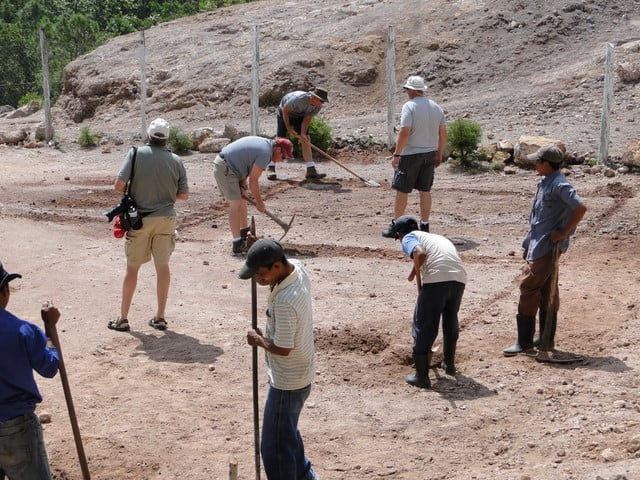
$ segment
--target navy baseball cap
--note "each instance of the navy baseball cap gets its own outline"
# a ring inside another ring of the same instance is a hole
[[[400,217],[393,222],[395,232],[398,239],[400,234],[407,234],[411,232],[419,229],[418,223],[415,218],[409,215],[405,215]]]
[[[245,264],[238,274],[238,278],[243,279],[247,279],[252,278],[261,267],[270,267],[276,262],[285,258],[284,250],[279,242],[272,239],[263,238],[256,241],[250,248],[247,253]]]
[[[11,280],[22,277],[22,275],[15,273],[8,273],[5,269],[1,261],[0,264],[0,289],[3,289]]]

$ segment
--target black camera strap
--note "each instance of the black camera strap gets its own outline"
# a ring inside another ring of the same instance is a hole
[[[125,193],[125,195],[129,195],[132,182],[134,178],[135,172],[135,165],[137,153],[137,147],[133,146],[135,147],[132,147],[133,152],[132,159],[131,173],[128,181],[127,186]]]

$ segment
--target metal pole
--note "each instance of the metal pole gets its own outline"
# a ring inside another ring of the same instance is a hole
[[[252,84],[251,107],[251,135],[258,135],[259,131],[259,27],[254,24],[253,33],[252,71]]]
[[[386,65],[387,79],[387,143],[390,148],[395,142],[395,134],[394,130],[395,124],[395,91],[396,87],[395,76],[395,32],[393,26],[388,26],[388,36],[387,59]]]
[[[599,150],[598,163],[602,165],[606,164],[608,160],[608,152],[610,133],[610,120],[611,106],[613,94],[613,63],[614,45],[611,43],[607,43],[606,53],[604,82],[603,101],[601,117],[600,145]]]
[[[42,68],[42,83],[44,103],[45,119],[45,141],[48,142],[52,139],[53,135],[51,112],[50,87],[49,82],[48,55],[46,40],[44,31],[40,28],[39,32],[41,56]]]

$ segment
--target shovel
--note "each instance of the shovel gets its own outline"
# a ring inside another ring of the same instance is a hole
[[[291,220],[287,223],[268,210],[265,210],[264,213],[266,215],[272,220],[280,226],[284,231],[283,235],[280,237],[279,241],[281,241],[288,232],[295,218],[295,213],[291,218]],[[256,205],[255,201],[249,197],[244,197],[248,202],[254,206]]]
[[[362,181],[367,185],[373,187],[380,187],[380,184],[370,179],[367,179],[361,176],[339,161],[324,151],[310,143],[309,143],[312,149],[319,153],[325,157],[338,165]]]

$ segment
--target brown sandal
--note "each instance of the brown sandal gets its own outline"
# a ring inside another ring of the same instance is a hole
[[[124,332],[130,330],[130,327],[127,319],[118,317],[114,320],[108,322],[108,328],[112,330]]]
[[[155,329],[160,330],[166,330],[167,326],[167,323],[164,318],[160,318],[154,317],[149,321],[149,325]]]

